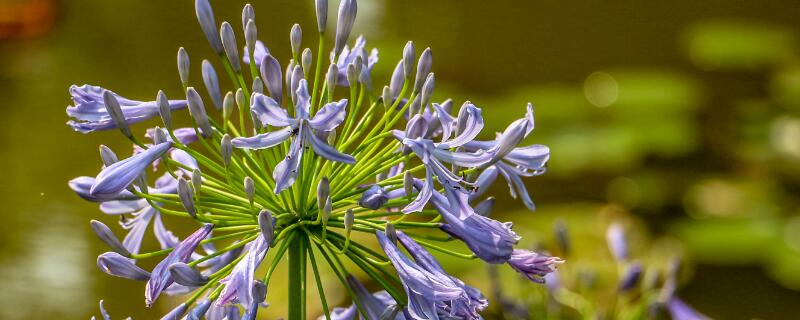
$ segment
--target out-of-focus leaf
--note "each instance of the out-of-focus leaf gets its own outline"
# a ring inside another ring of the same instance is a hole
[[[709,21],[697,24],[689,28],[686,37],[690,58],[698,67],[708,70],[716,69],[733,70],[755,70],[772,65],[791,56],[794,48],[793,35],[789,30],[775,26],[751,23],[742,21]]]
[[[732,264],[745,264],[760,263],[770,256],[769,247],[778,243],[781,223],[773,219],[719,219],[697,220],[685,219],[672,226],[672,233],[679,237],[692,257],[702,263],[717,264],[721,263]]]

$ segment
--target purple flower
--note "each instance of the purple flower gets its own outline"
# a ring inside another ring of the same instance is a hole
[[[530,280],[537,283],[545,283],[545,276],[550,273],[555,271],[558,264],[565,262],[557,257],[553,257],[545,255],[532,251],[515,249],[507,262],[513,269],[526,277]]]
[[[469,205],[467,193],[462,190],[445,187],[446,197],[435,191],[431,192],[434,205],[447,223],[442,225],[440,229],[461,240],[481,259],[490,263],[504,263],[510,258],[514,250],[513,246],[519,241],[520,237],[511,229],[512,225],[510,222],[503,223],[475,213],[474,209]],[[421,185],[421,181],[416,180],[414,185]]]
[[[213,228],[213,224],[205,224],[205,225],[178,244],[153,270],[152,275],[145,288],[145,299],[147,306],[151,306],[153,302],[157,299],[161,292],[166,289],[173,281],[168,267],[177,262],[187,262],[200,242],[202,240],[208,236]]]
[[[69,180],[68,186],[82,198],[89,201],[95,202],[99,202],[117,200],[134,200],[139,198],[128,190],[123,190],[115,194],[100,194],[94,195],[90,193],[90,189],[96,182],[94,177],[82,176]]]
[[[102,93],[107,90],[97,86],[86,85],[80,86],[72,85],[69,89],[74,105],[66,108],[67,115],[75,119],[66,123],[76,131],[83,133],[113,129],[117,127],[107,110]],[[155,101],[143,101],[131,100],[120,96],[112,92],[119,103],[125,120],[129,124],[134,124],[155,117],[159,115],[159,109]],[[171,110],[179,110],[187,107],[186,100],[170,100],[169,105]]]
[[[363,68],[365,68],[367,72],[371,71],[374,65],[378,60],[378,49],[373,48],[368,56],[365,48],[366,42],[365,38],[363,36],[359,36],[352,48],[345,45],[341,53],[336,60],[336,66],[338,70],[338,75],[336,83],[338,86],[349,87],[349,82],[347,78],[347,71],[348,65],[356,62],[356,58],[360,56],[362,58]],[[331,52],[331,61],[335,57],[334,52]]]
[[[132,260],[121,255],[115,252],[107,252],[98,256],[97,263],[99,269],[105,273],[113,276],[140,281],[145,281],[149,280],[151,276],[150,273],[135,265]]]
[[[296,117],[290,117],[286,111],[273,99],[264,95],[258,94],[253,95],[251,110],[264,126],[270,125],[284,128],[246,138],[236,138],[232,140],[233,147],[259,149],[273,147],[293,137],[289,151],[285,159],[276,165],[273,174],[276,184],[274,191],[276,195],[293,184],[298,172],[304,148],[310,143],[315,153],[329,160],[351,164],[355,163],[355,158],[349,155],[341,153],[322,139],[319,134],[335,130],[345,118],[346,99],[324,105],[312,118],[309,114],[310,102],[306,79],[301,79],[298,84],[297,95]]]
[[[174,308],[164,316],[160,319],[163,320],[180,320],[184,313],[186,313],[187,307],[186,303],[181,303],[181,304]]]
[[[447,274],[437,260],[428,252],[411,238],[401,231],[396,232],[399,241],[408,251],[414,259],[417,264],[429,272],[447,275],[451,281],[463,290],[466,294],[460,299],[447,302],[437,307],[446,319],[449,316],[454,316],[459,319],[473,319],[480,318],[479,312],[485,309],[488,305],[488,301],[479,290],[465,284],[459,279]]]
[[[447,275],[439,272],[432,272],[413,262],[399,250],[383,232],[375,231],[378,239],[385,253],[394,266],[404,287],[408,300],[407,310],[411,317],[418,319],[439,319],[438,315],[440,307],[449,303],[451,304],[466,297],[466,292]]]
[[[254,52],[253,54],[255,63],[257,67],[261,67],[261,62],[270,52],[268,48],[264,44],[261,40],[257,40],[254,47]],[[244,64],[250,64],[251,60],[249,55],[249,51],[245,45],[243,52],[244,52],[243,59]]]
[[[245,257],[236,264],[230,274],[218,282],[226,285],[215,304],[221,306],[233,303],[239,303],[245,306],[249,306],[260,301],[255,301],[253,296],[254,276],[254,272],[266,255],[269,248],[269,244],[264,238],[260,233],[255,240],[247,245],[247,253]]]
[[[354,300],[357,300],[366,313],[361,315],[355,303],[347,308],[343,308],[339,307],[335,308],[331,311],[331,320],[356,320],[360,314],[360,319],[382,319],[381,317],[387,309],[397,305],[393,298],[386,291],[382,291],[371,293],[352,275],[348,275],[346,278],[347,283],[355,295]],[[393,320],[403,320],[407,319],[400,313]],[[322,316],[317,319],[322,320],[326,318]]]
[[[606,238],[608,245],[613,257],[618,261],[623,261],[627,260],[628,256],[628,251],[627,242],[625,238],[625,233],[624,229],[621,224],[617,223],[612,223],[608,228],[606,234]]]
[[[679,320],[705,320],[710,319],[704,315],[700,313],[684,302],[678,298],[672,297],[667,303],[667,309],[671,315],[672,319]]]
[[[103,169],[98,175],[95,182],[90,189],[90,195],[98,197],[104,197],[118,194],[131,184],[139,176],[144,169],[154,161],[159,158],[172,147],[172,142],[165,142],[149,148],[145,151],[115,163]]]
[[[628,291],[636,287],[640,280],[643,272],[643,268],[640,262],[633,262],[628,268],[623,276],[619,282],[619,291],[624,292]]]

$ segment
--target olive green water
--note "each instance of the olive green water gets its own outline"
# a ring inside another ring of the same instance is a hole
[[[529,142],[551,145],[553,155],[547,175],[526,181],[539,211],[526,213],[519,201],[511,199],[501,180],[492,190],[498,197],[497,218],[515,221],[527,244],[548,238],[554,215],[601,221],[610,205],[623,215],[643,220],[647,232],[682,243],[693,276],[679,293],[690,303],[711,317],[722,319],[790,319],[800,312],[800,271],[800,200],[800,60],[797,56],[800,5],[792,1],[746,2],[715,1],[625,2],[592,1],[573,3],[538,1],[361,1],[355,29],[382,51],[373,81],[382,85],[388,78],[406,40],[413,39],[419,48],[433,47],[438,100],[451,96],[459,103],[468,98],[485,111],[487,137],[524,112],[525,101],[537,105],[537,130]],[[184,45],[192,58],[194,83],[200,83],[199,62],[213,56],[196,22],[191,1],[81,1],[59,1],[54,27],[43,36],[0,41],[0,111],[0,166],[4,173],[0,196],[0,319],[86,319],[98,313],[96,303],[103,298],[114,317],[157,318],[173,304],[162,302],[152,310],[144,309],[143,284],[104,276],[95,266],[95,257],[107,249],[90,232],[88,220],[96,217],[111,225],[115,218],[102,215],[94,204],[83,201],[69,191],[65,182],[78,175],[93,175],[99,170],[98,144],[106,144],[126,156],[130,148],[116,131],[82,135],[65,126],[69,84],[99,84],[132,99],[152,99],[159,88],[176,97],[181,92],[174,61],[177,48]],[[313,33],[313,1],[254,1],[260,37],[284,63],[288,57],[288,30],[292,23],[300,21],[309,39]],[[445,260],[446,268],[487,289],[482,263]],[[265,319],[285,316],[285,284],[279,281],[270,285]],[[218,17],[239,24],[242,1],[212,1]],[[330,303],[347,302],[335,279],[328,278],[324,284],[334,293]],[[189,227],[168,219],[167,224],[183,235]],[[603,228],[589,227],[600,235]]]

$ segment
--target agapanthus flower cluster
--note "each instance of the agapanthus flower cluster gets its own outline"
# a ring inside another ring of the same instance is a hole
[[[189,76],[193,66],[185,49],[178,49],[177,66],[183,92],[174,100],[161,90],[152,99],[132,100],[117,92],[91,85],[70,87],[74,105],[67,107],[68,125],[80,133],[119,129],[133,144],[132,155],[122,160],[106,146],[101,146],[102,170],[95,176],[78,177],[68,183],[83,199],[99,203],[103,213],[117,215],[126,234],[120,241],[114,229],[93,219],[91,228],[112,250],[97,257],[98,268],[110,275],[144,282],[144,305],[150,307],[166,294],[186,297],[163,319],[255,319],[259,309],[265,306],[274,269],[285,259],[288,263],[289,319],[305,319],[305,290],[317,290],[327,319],[478,319],[489,302],[479,290],[448,274],[430,252],[509,266],[537,284],[563,260],[515,247],[520,239],[509,222],[499,222],[489,217],[494,198],[480,199],[499,174],[507,181],[513,195],[534,209],[521,178],[543,174],[550,150],[544,145],[519,146],[534,129],[532,104],[520,109],[520,117],[499,134],[484,132],[482,109],[467,101],[454,111],[453,101],[434,102],[433,54],[429,48],[417,55],[413,42],[408,42],[387,86],[376,90],[371,72],[378,59],[377,49],[368,50],[364,36],[347,45],[357,12],[356,0],[341,0],[332,45],[328,46],[327,0],[316,0],[318,43],[315,60],[311,48],[302,49],[302,28],[295,24],[290,31],[291,59],[282,63],[268,50],[270,39],[259,40],[253,6],[245,5],[241,19],[243,42],[229,21],[218,24],[208,0],[195,0],[198,22],[228,79],[220,79],[214,63],[203,59],[200,68],[204,90],[196,89]],[[319,276],[323,263],[340,279],[354,303],[348,308],[329,308]],[[384,289],[372,294],[345,268],[348,259]],[[151,227],[161,249],[142,253],[142,242]],[[350,240],[353,232],[374,236],[382,249]],[[179,238],[164,222],[194,226],[195,232]],[[131,126],[161,118],[158,126],[146,128],[143,138]],[[447,250],[435,242],[462,241],[466,247],[460,251]],[[186,108],[192,125],[179,128],[173,118],[184,114]],[[316,287],[305,278],[308,266],[314,271]],[[144,270],[140,260],[156,261],[153,270]],[[495,140],[478,140],[479,135],[494,136]],[[163,172],[151,183],[150,172]]]

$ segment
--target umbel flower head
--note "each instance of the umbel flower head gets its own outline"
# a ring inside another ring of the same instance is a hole
[[[84,134],[104,130],[119,130],[133,143],[133,154],[122,160],[106,146],[100,148],[102,167],[96,176],[77,177],[68,184],[80,197],[99,204],[101,212],[119,217],[126,234],[121,241],[111,227],[93,219],[92,228],[111,250],[98,256],[98,268],[110,275],[143,282],[143,305],[149,307],[166,294],[185,297],[163,318],[254,319],[265,302],[275,267],[288,262],[288,319],[305,319],[305,290],[318,290],[327,319],[478,319],[489,302],[480,291],[446,272],[430,252],[493,264],[506,264],[537,284],[562,261],[558,258],[514,248],[520,239],[509,222],[500,222],[488,217],[494,199],[480,200],[500,173],[508,183],[513,195],[534,209],[521,178],[544,173],[550,150],[544,145],[519,146],[533,130],[533,107],[520,108],[520,118],[492,140],[478,140],[484,125],[481,108],[467,100],[452,116],[453,100],[434,101],[433,53],[428,47],[417,56],[412,42],[408,42],[387,86],[375,89],[371,71],[378,60],[378,50],[369,50],[363,36],[348,45],[358,6],[356,0],[341,0],[335,27],[328,28],[326,0],[316,0],[318,48],[302,50],[302,28],[296,24],[289,33],[293,59],[279,62],[267,48],[275,39],[258,39],[255,9],[248,3],[242,13],[243,44],[228,21],[218,24],[208,0],[195,0],[195,10],[201,28],[231,85],[226,90],[211,60],[193,65],[185,48],[178,49],[177,66],[183,92],[173,101],[161,90],[150,99],[131,100],[109,90],[89,85],[70,87],[74,106],[67,107],[71,128]],[[348,308],[329,308],[320,280],[320,269],[327,266],[349,293],[354,305]],[[371,294],[345,265],[356,265],[383,289]],[[142,241],[150,226],[161,248],[142,253]],[[131,127],[159,117],[160,126],[145,128],[144,141]],[[169,223],[196,231],[182,238],[165,227],[166,215]],[[188,74],[200,68],[205,90],[196,90]],[[373,245],[350,241],[354,232],[376,237]],[[452,252],[435,242],[462,241],[464,249]],[[178,116],[191,118],[190,127],[174,127]],[[307,284],[306,271],[310,264],[317,288]],[[144,270],[139,261],[151,259],[152,270]],[[150,184],[149,169],[162,173]]]

